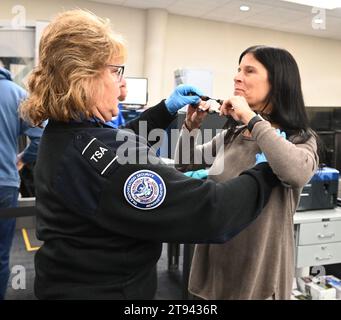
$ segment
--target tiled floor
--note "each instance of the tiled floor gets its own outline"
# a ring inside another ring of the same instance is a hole
[[[16,277],[17,273],[12,273],[9,283],[9,286],[7,292],[6,299],[11,300],[32,300],[36,299],[33,292],[33,285],[35,273],[34,268],[34,262],[35,247],[41,245],[35,237],[35,229],[27,229],[27,236],[29,240],[29,245],[24,239],[22,229],[18,229],[14,239],[11,254],[11,270],[15,271],[14,266],[23,266],[25,269],[26,275],[26,288],[14,290],[12,285],[12,281],[19,281]],[[180,265],[179,270],[168,272],[167,245],[164,244],[161,258],[158,263],[158,288],[155,299],[159,300],[182,299],[182,294],[181,281],[182,283],[181,260],[182,253],[180,250]],[[31,250],[33,251],[28,251],[27,249]]]

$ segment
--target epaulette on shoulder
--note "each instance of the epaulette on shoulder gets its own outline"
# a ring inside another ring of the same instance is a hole
[[[74,140],[75,146],[82,156],[99,174],[103,176],[107,176],[113,169],[118,167],[119,165],[117,161],[118,157],[113,150],[95,137],[90,135],[86,133],[76,133]]]

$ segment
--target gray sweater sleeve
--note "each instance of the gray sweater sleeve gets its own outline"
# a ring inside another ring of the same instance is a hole
[[[203,144],[203,137],[200,129],[195,129],[191,131],[188,130],[184,124],[177,142],[175,153],[175,166],[178,170],[183,171],[196,170],[209,167],[213,164],[218,150],[223,146],[224,142],[224,137],[226,130],[223,130],[214,137],[208,142]]]
[[[256,123],[252,131],[252,137],[256,139],[257,143],[262,151],[265,155],[273,171],[282,182],[287,184],[294,188],[301,188],[308,182],[318,167],[318,160],[316,139],[313,137],[303,144],[295,144],[282,137],[277,135],[275,128],[271,127],[270,123],[266,121],[263,121]]]

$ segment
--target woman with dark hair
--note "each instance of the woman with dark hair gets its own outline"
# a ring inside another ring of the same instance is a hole
[[[263,153],[275,173],[282,183],[273,190],[269,202],[260,215],[242,231],[224,244],[201,244],[196,246],[193,258],[189,286],[189,291],[194,295],[204,299],[289,299],[294,277],[294,255],[293,218],[302,188],[311,178],[318,166],[317,136],[309,127],[302,93],[300,76],[297,64],[291,54],[286,50],[264,46],[253,46],[244,51],[239,58],[239,68],[234,80],[234,95],[223,103],[220,110],[221,115],[228,116],[224,131],[213,138],[211,142],[203,145],[191,144],[189,159],[205,159],[209,149],[214,156],[214,160],[211,164],[204,161],[200,164],[184,163],[182,144],[188,138],[195,140],[207,106],[198,108],[189,106],[177,150],[180,170],[195,170],[210,165],[208,173],[210,179],[221,182],[234,177],[244,170],[252,166],[256,154]]]

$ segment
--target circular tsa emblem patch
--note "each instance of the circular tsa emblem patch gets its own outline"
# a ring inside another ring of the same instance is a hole
[[[148,210],[153,209],[161,205],[165,198],[166,194],[166,187],[164,181],[161,176],[154,172],[149,170],[141,170],[136,172],[129,176],[125,183],[124,188],[124,195],[129,204],[136,208],[143,210]]]

